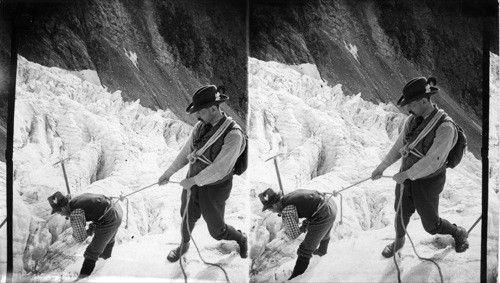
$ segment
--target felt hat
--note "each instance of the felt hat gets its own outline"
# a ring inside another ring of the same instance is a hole
[[[192,98],[192,103],[187,107],[186,112],[190,114],[194,113],[202,109],[207,108],[214,105],[217,105],[228,100],[229,98],[228,96],[224,95],[226,91],[225,87],[223,86],[216,87],[215,85],[209,85],[202,87],[196,91]]]
[[[403,90],[403,94],[397,103],[397,106],[401,107],[406,105],[410,103],[432,95],[438,93],[439,89],[436,87],[430,85],[430,83],[436,84],[436,80],[433,76],[428,79],[424,77],[419,77],[411,80],[404,86]]]
[[[61,192],[58,191],[49,197],[48,198],[49,204],[51,205],[52,209],[51,215],[52,213],[53,215],[56,211],[57,212],[63,207],[68,204],[68,198],[61,193]]]
[[[259,198],[262,204],[263,204],[263,208],[262,211],[264,211],[270,208],[271,207],[281,199],[282,193],[279,191],[278,193],[274,192],[274,190],[270,188],[268,188],[263,192],[259,194]]]

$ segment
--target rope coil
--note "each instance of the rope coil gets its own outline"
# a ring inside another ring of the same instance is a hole
[[[212,164],[212,163],[209,159],[204,156],[203,155],[203,154],[213,143],[219,139],[226,130],[231,124],[233,120],[229,117],[227,117],[225,121],[223,123],[217,130],[209,139],[205,144],[204,146],[199,149],[192,152],[187,156],[187,158],[190,164],[192,164],[198,160],[199,160],[208,165]]]
[[[424,155],[418,151],[413,149],[416,147],[416,146],[434,127],[444,114],[444,111],[441,109],[439,109],[435,116],[432,118],[422,131],[413,142],[409,144],[404,146],[400,149],[400,153],[402,157],[407,157],[409,153],[413,154],[419,158],[422,158]]]

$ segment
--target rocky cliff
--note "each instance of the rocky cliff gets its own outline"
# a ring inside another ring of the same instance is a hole
[[[332,85],[341,84],[345,93],[360,94],[364,99],[374,102],[396,102],[405,83],[415,76],[436,76],[441,92],[434,100],[464,127],[470,139],[469,148],[478,158],[481,145],[481,136],[483,61],[482,55],[483,35],[482,24],[484,15],[493,28],[498,26],[494,4],[489,14],[485,15],[480,4],[486,1],[349,1],[345,0],[335,1],[320,0],[308,1],[252,1],[250,8],[250,56],[264,61],[275,61],[291,64],[311,63],[316,64],[322,78]],[[498,54],[498,35],[494,28],[493,51]]]
[[[141,105],[154,109],[171,109],[181,119],[192,124],[196,119],[185,114],[185,110],[197,88],[206,84],[224,84],[231,99],[226,110],[244,124],[243,119],[246,114],[246,62],[245,3],[241,1],[193,1],[117,0],[107,1],[85,0],[87,1],[31,2],[16,5],[17,18],[18,53],[29,60],[50,67],[58,67],[79,72],[83,70],[95,70],[99,77],[100,83],[110,91],[121,90],[123,98],[127,101],[140,99]]]
[[[5,8],[5,6],[0,0],[0,161],[5,162],[6,160],[4,155],[6,148],[6,134],[8,111],[8,104],[9,84],[13,79],[11,75],[12,74],[11,70],[15,66],[11,66],[11,37],[12,39],[11,30],[11,18],[9,14],[9,10]]]

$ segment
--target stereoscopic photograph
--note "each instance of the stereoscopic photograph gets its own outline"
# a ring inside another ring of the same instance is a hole
[[[500,79],[498,1],[341,0],[160,0],[4,1],[0,2],[0,149],[6,154],[0,154],[0,282],[436,282],[498,282]]]

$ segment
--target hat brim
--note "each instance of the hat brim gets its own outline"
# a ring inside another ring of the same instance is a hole
[[[272,200],[272,201],[264,205],[263,206],[263,207],[262,211],[264,211],[272,207],[273,207],[273,205],[277,203],[281,200],[282,194],[281,192],[277,192],[275,196]]]
[[[274,205],[272,204],[267,204],[263,206],[262,211],[263,212],[268,209],[272,207]]]
[[[190,114],[194,113],[202,109],[210,107],[214,105],[218,105],[230,99],[229,98],[229,97],[221,94],[220,96],[220,100],[214,101],[212,101],[208,103],[196,106],[196,107],[192,104],[194,103],[190,103],[186,109],[186,111],[189,115]]]
[[[433,95],[437,93],[438,93],[439,89],[434,87],[431,87],[431,91],[429,92],[423,93],[413,97],[407,100],[404,99],[404,95],[401,96],[397,103],[397,106],[400,107],[404,106],[414,101],[420,100],[421,99],[427,96]]]

